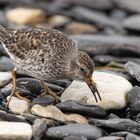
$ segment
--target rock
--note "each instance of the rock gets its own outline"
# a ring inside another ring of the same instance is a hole
[[[7,25],[7,22],[4,11],[2,10],[0,10],[0,18],[1,16],[0,21],[0,25],[4,26]]]
[[[2,87],[9,83],[12,77],[12,73],[10,72],[0,72],[0,87]]]
[[[79,123],[83,124],[87,124],[88,123],[87,119],[77,114],[73,114],[67,115],[62,112],[56,107],[52,105],[49,105],[46,107],[39,105],[35,104],[37,105],[34,105],[31,109],[32,114],[33,114],[43,117],[50,118],[60,121],[64,122],[67,121],[72,122],[70,121]]]
[[[104,137],[96,139],[98,140],[126,140],[122,137],[112,136],[106,136]]]
[[[97,87],[101,96],[102,100],[97,103],[96,102],[92,94],[92,93],[86,84],[87,83],[81,82],[73,81],[71,85],[62,93],[61,97],[61,101],[63,102],[69,100],[76,100],[76,101],[92,105],[96,105],[106,110],[113,109],[121,109],[125,107],[126,107],[127,103],[126,96],[127,98],[128,92],[132,89],[132,85],[125,79],[124,78],[117,75],[112,74],[104,72],[100,72],[96,71],[93,74],[93,78],[94,78],[97,85]]]
[[[139,113],[140,111],[140,87],[136,86],[129,92],[128,96],[129,94],[128,99],[128,104],[130,108],[131,112]]]
[[[70,5],[79,6],[80,5],[84,7],[87,7],[92,9],[103,10],[107,10],[111,9],[113,5],[111,4],[113,4],[112,1],[108,0],[103,0],[105,1],[99,0],[86,0],[88,1],[80,0],[76,1],[72,0],[67,0],[67,2],[64,0],[58,0],[62,2],[60,3],[67,3],[67,6],[69,4]]]
[[[118,36],[114,35],[110,36],[104,35],[71,35],[71,38],[75,41],[76,41],[77,46],[79,49],[80,50],[86,52],[92,56],[102,54],[106,54],[114,56],[119,56],[124,57],[122,56],[129,57],[139,57],[140,55],[140,42],[139,37],[133,36]]]
[[[1,57],[0,58],[0,64],[1,68],[0,66],[0,72],[6,72],[11,71],[14,67],[13,63],[12,65],[12,61],[9,57],[3,56]]]
[[[113,20],[114,18],[114,20],[122,22],[122,20],[124,20],[127,16],[127,12],[123,10],[119,9],[113,9],[113,11],[111,11],[111,15],[110,15]]]
[[[118,7],[122,9],[126,10],[130,12],[134,12],[135,14],[135,12],[140,13],[140,1],[138,0],[129,1],[127,0],[113,0]]]
[[[70,22],[70,19],[68,17],[60,15],[54,15],[56,16],[51,16],[53,17],[48,18],[48,23],[51,27],[55,28],[53,27],[62,27],[63,26],[69,22]]]
[[[65,121],[65,118],[63,114],[59,109],[52,105],[47,106],[47,107],[39,105],[35,104],[37,105],[34,105],[31,109],[32,114],[44,117],[48,118],[52,118],[56,120],[63,121]]]
[[[6,12],[6,16],[8,20],[8,21],[12,22],[16,24],[28,24],[33,25],[43,22],[45,20],[45,16],[46,16],[44,12],[45,11],[43,11],[40,9],[23,8],[21,8],[20,6],[19,8],[11,9]]]
[[[32,124],[34,124],[34,122],[38,117],[39,119],[39,117],[29,113],[23,113],[22,115],[26,120]]]
[[[128,140],[139,140],[140,138],[140,137],[136,135],[129,132],[123,131],[121,132],[115,132],[110,134],[113,136],[119,136],[127,138],[125,139]]]
[[[32,130],[31,125],[30,125],[26,123],[22,123],[18,122],[19,123],[13,122],[0,122],[0,139],[3,140],[18,140],[16,139],[25,140],[30,140],[32,136]]]
[[[139,27],[140,21],[140,15],[135,15],[131,16],[127,18],[123,21],[123,24],[124,28],[125,28],[129,31],[133,31],[137,33],[139,32],[140,34],[140,25]]]
[[[110,55],[97,55],[93,57],[94,62],[98,63],[99,64],[106,64],[112,62],[116,62],[125,64],[126,63],[130,61],[135,62],[139,64],[140,64],[140,58],[134,57],[114,57]]]
[[[96,27],[86,23],[82,23],[78,22],[80,23],[76,22],[73,22],[67,25],[66,26],[64,30],[66,33],[71,34],[76,34],[89,33],[93,33],[97,32],[97,28]]]
[[[60,138],[58,139],[62,138],[61,139],[67,136],[72,135],[79,136],[83,136],[87,138],[92,140],[95,139],[99,138],[103,136],[103,131],[101,129],[91,125],[87,125],[75,124],[71,124],[62,126],[54,127],[49,128],[47,132],[46,133],[47,138]]]
[[[33,130],[33,136],[34,140],[42,140],[43,137],[47,129],[47,122],[46,124],[47,120],[43,118],[44,119],[37,119],[34,121]]]
[[[88,140],[86,137],[82,136],[69,135],[71,136],[67,136],[62,140]]]
[[[15,122],[27,122],[23,119],[18,117],[14,114],[3,112],[5,111],[0,111],[0,123],[2,121]]]
[[[88,9],[88,8],[78,6],[73,8],[72,9],[70,13],[69,12],[70,16],[71,16],[79,21],[83,21],[84,20],[85,22],[94,24],[100,28],[108,27],[112,27],[116,29],[119,29],[120,24],[106,16],[104,13],[95,11],[93,10]]]
[[[109,119],[113,119],[116,118],[114,119],[119,118],[118,116],[112,113],[111,114],[110,113],[108,117]]]
[[[29,112],[29,103],[27,101],[19,99],[15,97],[12,97],[10,103],[9,104],[9,108],[11,111],[12,112],[16,114],[20,114]],[[9,101],[9,96],[8,99]]]
[[[136,63],[132,62],[127,62],[129,63],[126,63],[125,67],[127,72],[134,78],[140,82],[140,65]]]
[[[80,115],[76,114],[71,114],[69,115],[65,115],[65,121],[70,122],[75,122],[81,124],[88,124],[88,120],[84,117]]]
[[[32,105],[37,104],[39,104],[45,106],[52,104],[55,104],[56,101],[55,101],[54,97],[53,97],[49,95],[44,95],[46,96],[40,96],[34,99],[32,103]]]
[[[136,133],[139,134],[140,132],[140,124],[136,122],[129,119],[113,119],[105,120],[93,119],[89,121],[91,122],[89,123],[92,123],[97,126],[104,127],[108,129],[111,129],[119,131],[127,131],[132,133]]]
[[[82,104],[82,103],[70,100],[69,101],[61,102],[63,103],[59,103],[55,106],[57,107],[62,111],[68,113],[77,113],[83,115],[94,117],[104,117],[106,116],[106,112],[101,108],[93,105]]]

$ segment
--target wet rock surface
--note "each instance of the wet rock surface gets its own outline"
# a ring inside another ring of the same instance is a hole
[[[66,33],[75,41],[76,45],[80,50],[88,53],[94,62],[96,70],[93,75],[93,78],[102,97],[102,101],[96,103],[90,90],[84,82],[76,81],[69,79],[50,81],[46,79],[45,83],[54,93],[60,97],[60,102],[56,103],[55,98],[47,94],[42,96],[41,97],[42,87],[40,80],[25,74],[21,69],[17,69],[16,84],[16,88],[19,94],[27,98],[31,101],[29,103],[13,96],[8,108],[6,105],[8,97],[12,92],[12,74],[11,70],[15,67],[12,62],[2,44],[0,44],[0,139],[5,140],[18,140],[16,139],[25,140],[51,140],[55,139],[74,140],[90,140],[94,139],[101,140],[140,140],[140,99],[139,95],[140,91],[140,23],[140,0],[52,0],[24,0],[20,1],[16,0],[2,0],[0,3],[0,25],[1,25],[8,29],[19,29],[29,27],[49,27],[57,29]]]

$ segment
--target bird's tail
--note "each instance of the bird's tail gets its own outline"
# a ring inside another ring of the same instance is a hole
[[[0,41],[3,42],[8,38],[11,36],[8,30],[7,30],[3,27],[0,25]]]

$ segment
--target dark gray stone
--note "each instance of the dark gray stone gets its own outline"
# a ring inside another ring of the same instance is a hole
[[[78,7],[71,8],[73,9],[69,12],[70,16],[71,16],[76,19],[80,21],[83,21],[92,23],[96,25],[101,28],[106,27],[112,27],[116,29],[118,29],[122,26],[119,23],[119,22],[113,20],[103,13],[101,12],[94,11],[84,7],[76,6]]]
[[[0,71],[2,72],[7,71],[11,71],[14,67],[14,66],[11,59],[9,57],[3,56],[1,57],[0,58]]]
[[[53,127],[49,128],[47,132],[46,133],[47,138],[55,138],[59,139],[59,138],[61,139],[65,137],[70,135],[83,136],[87,137],[89,139],[93,140],[103,136],[104,133],[103,133],[102,129],[99,128],[91,125],[77,124],[70,124],[68,125],[61,126],[55,127]]]
[[[0,121],[4,121],[15,122],[25,122],[27,121],[23,119],[18,117],[14,114],[12,114],[1,111],[0,114]]]
[[[43,96],[40,96],[34,99],[32,103],[32,105],[39,104],[45,106],[53,104],[55,104],[55,100],[54,97],[47,95]]]
[[[140,82],[140,65],[136,63],[132,62],[128,62],[125,66],[126,71],[134,78],[138,81]]]
[[[131,36],[132,37],[126,36],[114,36],[96,35],[72,35],[71,38],[76,41],[77,47],[80,49],[78,50],[84,51],[91,55],[91,56],[96,55],[102,54],[106,54],[114,56],[137,57],[139,57],[140,55],[140,41],[139,37]]]
[[[113,119],[105,120],[93,119],[91,120],[90,121],[90,122],[97,126],[101,127],[105,127],[105,128],[117,130],[122,131],[126,131],[134,133],[140,134],[140,124],[136,122],[129,119]]]
[[[135,62],[139,64],[140,64],[140,58],[134,57],[116,57],[109,55],[97,55],[93,57],[93,59],[96,63],[101,64],[106,64],[111,62],[112,61],[113,62],[124,63],[124,64],[130,61]]]
[[[65,1],[66,0],[59,0],[62,1],[64,4],[66,2],[72,5],[79,6],[80,5],[86,7],[93,8],[91,9],[105,10],[111,9],[113,5],[112,6],[112,1],[110,0],[85,0],[87,1],[83,0],[79,0],[77,1],[73,0],[69,0]]]
[[[128,104],[130,108],[131,112],[136,112],[134,113],[138,112],[136,113],[140,112],[140,87],[136,86],[129,92],[128,96],[129,94],[128,99]]]
[[[124,140],[140,140],[140,137],[136,135],[129,132],[121,131],[123,132],[115,132],[110,134],[113,136],[119,136],[127,138]]]
[[[76,113],[88,116],[95,117],[105,117],[107,115],[105,111],[101,108],[93,105],[88,105],[80,103],[76,101],[68,100],[70,101],[66,101],[61,103],[59,103],[55,106],[58,107],[61,111],[69,113]]]
[[[125,29],[126,28],[128,31],[132,31],[138,33],[139,32],[140,34],[140,25],[139,27],[140,23],[140,15],[135,15],[131,16],[127,18],[123,21],[123,25]]]
[[[135,12],[140,13],[140,1],[138,0],[113,0],[116,5],[120,8],[126,10],[130,12]]]

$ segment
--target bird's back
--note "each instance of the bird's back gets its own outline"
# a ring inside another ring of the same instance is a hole
[[[46,74],[55,69],[55,67],[59,69],[61,64],[61,66],[64,70],[63,66],[66,67],[66,63],[68,63],[68,59],[73,58],[74,52],[76,52],[77,48],[75,47],[75,43],[65,34],[59,31],[53,29],[47,28],[31,28],[15,30],[6,30],[5,28],[1,27],[0,28],[0,38],[8,52],[12,59],[14,63],[19,69],[21,68],[26,72],[30,72],[34,69],[35,72],[43,70],[42,71]]]

